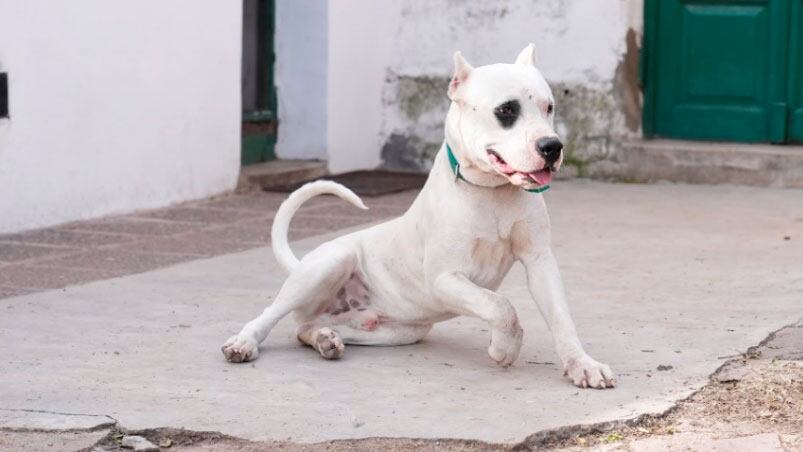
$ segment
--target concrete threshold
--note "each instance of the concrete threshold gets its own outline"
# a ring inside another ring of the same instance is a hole
[[[325,161],[305,160],[274,160],[253,165],[243,166],[241,173],[240,180],[238,184],[238,190],[253,187],[258,187],[263,189],[294,184],[318,178],[328,174],[327,166]]]
[[[591,171],[592,176],[635,182],[648,182],[667,181],[700,184],[731,184],[770,187],[803,188],[803,146],[760,144],[745,144],[657,139],[653,140],[639,140],[624,142],[611,162],[598,163]]]

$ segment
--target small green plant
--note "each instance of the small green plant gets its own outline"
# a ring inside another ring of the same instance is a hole
[[[621,441],[625,438],[624,437],[621,433],[616,432],[612,432],[607,435],[603,438],[603,442],[606,443],[611,443]]]

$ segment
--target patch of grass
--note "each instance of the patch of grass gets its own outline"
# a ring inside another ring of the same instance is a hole
[[[603,442],[607,444],[610,443],[621,441],[625,438],[624,437],[621,433],[617,432],[612,432],[607,435],[603,438]]]

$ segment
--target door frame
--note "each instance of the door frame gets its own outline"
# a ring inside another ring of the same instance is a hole
[[[803,143],[803,85],[803,63],[801,53],[803,49],[803,0],[792,0],[789,12],[790,22],[788,27],[789,47],[787,67],[788,78],[787,85],[787,100],[788,106],[787,129],[787,140],[791,143]]]
[[[257,71],[257,109],[249,112],[242,112],[241,141],[241,165],[248,165],[276,159],[275,148],[278,131],[277,92],[275,84],[275,0],[257,0],[258,5],[257,30],[259,34],[258,38]]]

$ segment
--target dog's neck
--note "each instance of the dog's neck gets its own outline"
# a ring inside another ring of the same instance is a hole
[[[446,160],[450,168],[450,172],[454,175],[456,180],[461,180],[469,184],[486,188],[495,188],[511,184],[507,179],[499,175],[486,172],[481,170],[464,159],[459,155],[454,153],[453,147],[449,143],[447,139],[442,146],[441,153],[445,155]]]
[[[459,159],[454,153],[447,139],[442,147],[441,154],[445,152],[450,171],[454,176],[456,182],[461,181],[482,188],[494,189],[506,186],[512,186],[506,178],[485,172],[475,167],[468,168],[469,170],[473,169],[475,174],[471,176],[480,182],[475,182],[471,179],[467,179],[464,175],[465,170]],[[541,187],[530,189],[521,188],[522,190],[532,193],[541,193],[549,189],[550,185],[545,185]],[[485,176],[495,177],[495,180],[488,180]]]

